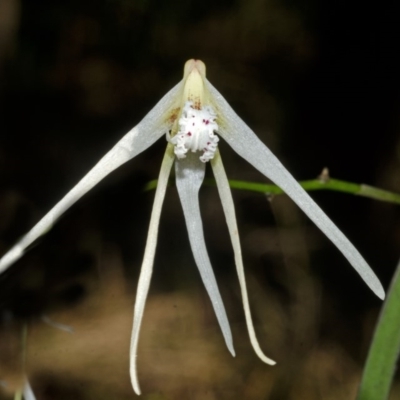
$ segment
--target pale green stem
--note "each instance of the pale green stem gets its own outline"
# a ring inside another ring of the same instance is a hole
[[[400,194],[395,193],[364,184],[360,184],[334,179],[329,179],[325,180],[321,179],[316,179],[312,180],[300,181],[300,185],[307,191],[325,190],[329,190],[341,192],[371,198],[377,200],[400,204]],[[229,184],[232,189],[246,190],[271,195],[277,195],[285,193],[279,187],[273,184],[267,184],[243,181],[235,180],[229,180]],[[145,191],[155,190],[157,184],[157,180],[151,180],[145,187]],[[215,186],[215,181],[211,179],[205,179],[204,183],[211,186]]]

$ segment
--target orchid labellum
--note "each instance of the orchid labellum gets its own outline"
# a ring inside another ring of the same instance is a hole
[[[211,164],[229,231],[243,300],[245,317],[252,346],[261,360],[272,365],[276,363],[263,354],[256,338],[250,311],[234,205],[229,185],[217,144],[221,137],[242,157],[268,178],[284,190],[293,200],[339,249],[370,288],[379,298],[384,299],[384,289],[372,270],[352,244],[303,189],[282,164],[237,115],[223,97],[206,78],[205,64],[198,60],[190,60],[185,63],[183,80],[170,90],[144,118],[141,122],[126,134],[62,200],[58,203],[0,259],[0,273],[22,256],[27,246],[50,229],[59,217],[80,198],[108,174],[146,149],[165,134],[168,143],[161,167],[151,217],[144,257],[139,279],[134,310],[133,327],[130,351],[130,373],[134,391],[140,395],[136,363],[139,333],[153,268],[161,210],[172,166],[175,164],[176,184],[187,227],[189,239],[194,258],[211,301],[229,351],[235,355],[230,327],[223,303],[206,249],[200,212],[198,194],[204,178],[207,162]]]

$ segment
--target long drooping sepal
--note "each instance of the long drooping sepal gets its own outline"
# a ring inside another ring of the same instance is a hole
[[[236,219],[235,210],[230,187],[218,149],[215,155],[211,162],[217,186],[224,212],[234,252],[235,262],[239,280],[243,302],[246,321],[249,335],[252,346],[259,358],[264,362],[271,365],[275,365],[277,363],[266,356],[261,349],[256,336],[250,310],[249,302],[245,278],[243,262],[240,241]]]
[[[200,213],[198,193],[204,179],[205,169],[205,164],[199,160],[197,153],[188,153],[187,157],[182,160],[177,160],[175,164],[176,176],[176,183],[185,218],[190,243],[194,258],[199,270],[202,279],[208,293],[219,323],[227,346],[232,355],[235,355],[230,327],[224,306],[207,252],[204,237],[202,222]]]
[[[206,81],[206,86],[210,93],[210,100],[220,118],[217,122],[219,126],[219,134],[239,155],[245,159],[263,174],[284,190],[293,200],[339,249],[371,289],[379,298],[383,299],[385,294],[381,283],[367,263],[353,245],[304,190],[276,157],[258,138],[255,134],[241,119],[233,110],[220,93],[212,86],[210,82]]]
[[[176,107],[180,107],[180,94],[182,90],[182,83],[179,83],[165,95],[140,123],[126,134],[94,167],[89,173],[80,180],[78,184],[69,191],[62,200],[57,203],[37,224],[14,245],[0,260],[0,274],[23,255],[24,251],[31,243],[50,229],[58,218],[70,207],[87,192],[106,176],[121,165],[128,161],[146,149],[164,134],[168,131],[172,124],[171,120],[176,112]]]
[[[133,324],[130,348],[130,373],[132,386],[136,394],[140,395],[140,388],[137,375],[137,351],[140,329],[144,311],[145,304],[149,288],[152,273],[158,234],[160,216],[170,173],[174,159],[173,146],[169,144],[165,153],[160,172],[152,211],[147,239],[143,261],[139,278],[135,302]]]

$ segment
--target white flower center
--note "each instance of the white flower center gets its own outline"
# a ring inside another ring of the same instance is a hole
[[[182,115],[178,122],[179,130],[175,136],[171,138],[169,134],[167,134],[167,140],[174,145],[174,152],[178,159],[186,158],[186,153],[190,150],[193,152],[202,151],[203,153],[199,159],[203,162],[207,162],[213,158],[218,144],[219,138],[213,133],[219,129],[217,123],[215,122],[216,114],[210,106],[206,106],[199,110],[194,108],[193,107],[193,103],[188,101],[185,104],[182,111]]]

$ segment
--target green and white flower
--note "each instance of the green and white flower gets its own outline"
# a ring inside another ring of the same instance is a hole
[[[187,227],[190,243],[194,258],[211,301],[229,351],[234,355],[232,336],[228,320],[206,249],[199,206],[198,193],[204,179],[206,163],[210,162],[214,174],[231,238],[250,340],[256,353],[264,363],[274,365],[274,361],[264,355],[257,341],[251,317],[234,206],[229,185],[218,148],[219,136],[223,139],[242,157],[268,178],[283,189],[293,200],[339,249],[375,294],[383,300],[385,294],[381,284],[369,266],[352,244],[302,188],[281,163],[232,109],[223,97],[205,77],[205,64],[198,60],[190,60],[185,64],[183,80],[167,93],[136,127],[127,133],[63,199],[58,203],[15,245],[0,259],[0,274],[23,255],[26,248],[35,240],[49,230],[59,217],[81,197],[112,171],[145,150],[165,134],[168,142],[159,176],[135,302],[130,354],[130,371],[133,388],[140,395],[136,363],[139,333],[153,268],[160,216],[171,168],[175,164],[176,183]]]

